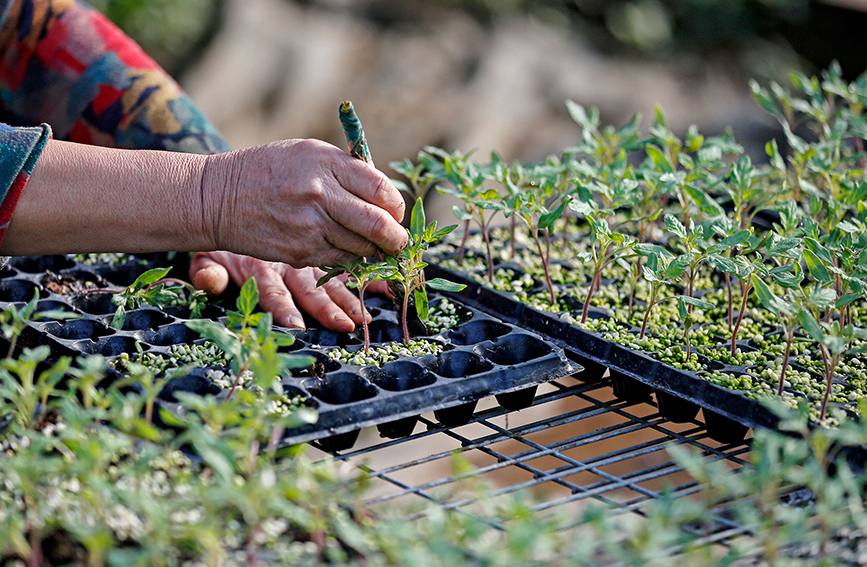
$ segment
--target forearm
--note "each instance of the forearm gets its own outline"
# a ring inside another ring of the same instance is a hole
[[[22,194],[0,250],[3,255],[39,255],[44,254],[112,251],[136,253],[170,250],[188,251],[213,249],[213,238],[203,217],[201,182],[206,156],[162,151],[112,149],[52,140],[43,151]]]

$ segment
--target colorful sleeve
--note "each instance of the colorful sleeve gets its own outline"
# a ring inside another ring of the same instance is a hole
[[[0,123],[0,244],[3,240],[10,221],[23,189],[29,179],[38,158],[52,134],[50,126],[44,124],[36,127],[13,127]]]
[[[33,126],[43,123],[50,124],[56,138],[85,143],[122,148],[159,149],[197,153],[217,153],[229,150],[228,144],[172,79],[129,38],[97,11],[74,0],[0,0],[0,121],[22,126]]]

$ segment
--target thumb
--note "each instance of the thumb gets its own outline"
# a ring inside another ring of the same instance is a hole
[[[220,295],[226,288],[229,281],[229,274],[226,267],[214,257],[214,253],[206,252],[197,252],[192,258],[189,271],[190,279],[195,288],[204,291],[211,296]]]

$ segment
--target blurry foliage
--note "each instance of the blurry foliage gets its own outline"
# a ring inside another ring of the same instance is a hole
[[[170,74],[177,77],[193,62],[221,25],[223,0],[90,0],[91,4],[103,13],[133,39]]]

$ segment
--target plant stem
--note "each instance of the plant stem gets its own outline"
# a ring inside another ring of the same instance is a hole
[[[365,316],[366,311],[363,297],[364,295],[364,288],[366,284],[359,283],[359,299],[361,311],[361,315],[364,338],[364,351],[366,355],[369,351],[370,343],[370,339],[368,323]]]
[[[489,282],[493,283],[493,262],[491,249],[490,240],[487,227],[483,224],[481,224],[482,232],[486,247],[487,261],[488,274]]]
[[[407,319],[408,307],[409,296],[411,292],[411,286],[405,286],[405,291],[402,304],[402,320],[401,320],[404,339],[404,343],[408,344],[410,340],[409,336],[409,332],[407,323]]]
[[[821,352],[826,376],[826,387],[821,408],[819,420],[820,424],[824,420],[826,413],[830,394],[832,387],[832,383],[834,372],[839,361],[840,354],[835,355],[829,362],[828,355],[828,351],[826,347],[820,345]]]
[[[729,273],[725,273],[725,278],[727,290],[728,302],[728,329],[731,333],[733,324],[733,295],[731,281],[731,276]]]
[[[784,387],[785,376],[787,371],[788,362],[790,357],[790,351],[793,340],[795,325],[789,325],[787,331],[787,339],[783,362],[778,389],[778,396],[782,396]]]
[[[643,339],[645,335],[646,327],[649,317],[651,310],[655,305],[655,300],[651,300],[649,303],[644,315],[641,329],[639,339]]]
[[[514,260],[516,252],[516,224],[517,220],[515,215],[512,215],[510,221],[510,259]]]
[[[457,265],[461,267],[464,254],[466,242],[468,237],[470,222],[468,218],[464,223],[464,232],[458,253]]]
[[[590,302],[594,293],[596,284],[600,276],[601,266],[597,265],[591,283],[586,299],[583,306],[582,313],[581,324],[586,323]]]
[[[734,358],[736,351],[736,342],[737,336],[743,317],[746,306],[747,298],[748,294],[752,287],[750,282],[743,287],[743,293],[741,305],[737,320],[734,328],[732,332],[731,347],[731,354]]]
[[[543,251],[541,243],[538,237],[538,231],[533,230],[533,235],[543,267],[543,269],[550,296],[550,300],[552,307],[555,305],[555,296],[552,282],[549,275],[549,268],[547,260],[546,262],[546,257]]]

